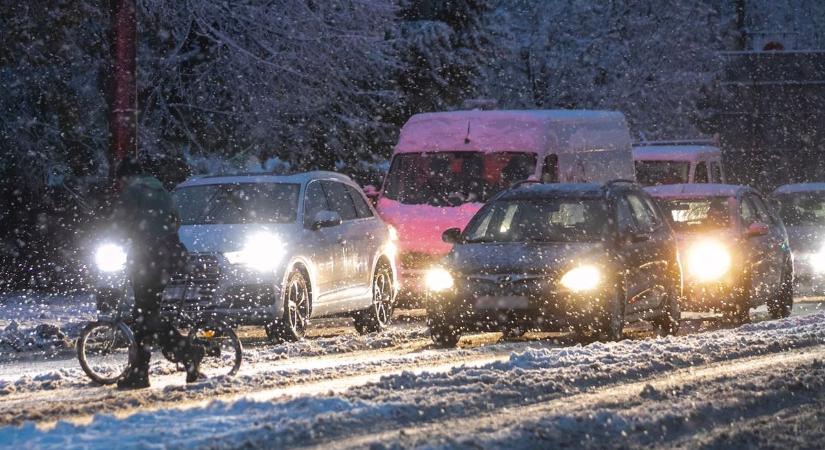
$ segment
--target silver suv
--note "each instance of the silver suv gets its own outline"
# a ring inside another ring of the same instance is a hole
[[[345,175],[318,171],[285,176],[252,175],[193,178],[179,185],[172,193],[181,215],[180,239],[191,254],[187,275],[173,279],[164,291],[164,304],[180,304],[185,309],[204,311],[235,324],[264,325],[268,336],[275,340],[297,340],[304,336],[309,319],[337,315],[352,315],[359,333],[382,331],[389,324],[397,290],[394,233],[377,215],[357,185]]]

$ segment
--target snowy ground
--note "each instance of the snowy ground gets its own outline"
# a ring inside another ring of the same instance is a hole
[[[275,346],[264,343],[254,330],[245,330],[246,358],[240,376],[184,386],[181,373],[172,373],[166,363],[155,361],[152,389],[124,392],[89,384],[73,360],[60,353],[48,359],[29,358],[0,365],[0,447],[17,448],[256,448],[305,447],[344,448],[525,448],[548,447],[601,448],[609,447],[820,448],[825,432],[825,313],[820,302],[797,303],[794,318],[767,322],[763,311],[752,314],[756,323],[734,329],[720,329],[717,321],[689,320],[678,338],[654,338],[644,329],[628,329],[628,339],[614,344],[575,342],[568,336],[529,335],[520,341],[502,342],[497,334],[470,336],[455,350],[433,349],[420,321],[398,325],[385,334],[360,337],[342,323],[327,323],[315,330],[316,338],[297,344]]]

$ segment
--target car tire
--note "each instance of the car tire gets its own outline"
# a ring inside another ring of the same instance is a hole
[[[300,269],[293,269],[288,277],[283,293],[283,311],[280,317],[275,318],[271,323],[265,325],[265,329],[268,339],[277,342],[294,342],[304,338],[311,308],[310,301],[310,287],[305,275]]]
[[[607,310],[603,312],[602,317],[600,318],[597,331],[600,337],[608,341],[618,341],[622,339],[625,320],[624,321],[625,305],[626,302],[624,289],[622,285],[614,295],[609,304]]]
[[[358,312],[354,316],[356,331],[360,334],[365,334],[383,331],[388,327],[391,321],[394,303],[394,293],[392,273],[390,268],[385,264],[380,264],[376,269],[372,283],[372,302],[369,308]]]
[[[455,348],[460,340],[460,332],[458,328],[448,323],[443,319],[428,317],[428,325],[430,332],[431,338],[436,345],[441,348]]]
[[[794,290],[792,276],[792,271],[787,262],[783,271],[779,295],[775,298],[771,299],[767,304],[770,316],[774,319],[786,318],[790,315],[793,307],[794,299]]]
[[[676,280],[672,280],[668,290],[663,308],[662,314],[651,322],[660,336],[676,335],[678,333],[681,319],[681,308],[679,295],[677,293],[676,285],[680,284]]]

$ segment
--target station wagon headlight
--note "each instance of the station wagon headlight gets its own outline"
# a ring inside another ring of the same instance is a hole
[[[425,275],[425,284],[427,289],[433,292],[441,292],[449,289],[454,286],[454,278],[446,269],[439,267],[428,269]]]
[[[825,246],[823,246],[818,252],[812,253],[808,255],[808,261],[811,267],[815,272],[820,273],[825,273]]]
[[[583,265],[570,270],[564,274],[560,280],[560,284],[567,289],[574,292],[582,292],[591,291],[597,288],[601,281],[601,273],[597,267],[590,265]]]
[[[731,264],[731,255],[727,248],[719,242],[712,240],[699,241],[691,245],[688,251],[687,256],[688,271],[696,280],[704,282],[717,280],[722,277],[729,271]]]
[[[224,254],[230,264],[237,265],[243,265],[260,272],[268,272],[274,270],[284,255],[285,251],[285,246],[282,240],[277,236],[271,233],[265,232],[259,232],[248,237],[244,246],[241,250],[233,252],[228,252]]]
[[[125,269],[127,261],[127,254],[124,248],[119,245],[111,243],[104,243],[97,248],[94,256],[95,264],[100,271],[108,273],[118,272]]]

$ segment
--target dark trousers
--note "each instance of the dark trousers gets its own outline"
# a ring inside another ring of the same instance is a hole
[[[163,350],[174,355],[178,361],[186,364],[190,359],[191,350],[187,339],[183,336],[166,320],[161,316],[160,309],[164,283],[149,283],[133,278],[133,289],[135,300],[133,315],[135,321],[133,329],[138,348],[137,357],[134,367],[135,375],[147,378],[153,342],[157,342]]]

